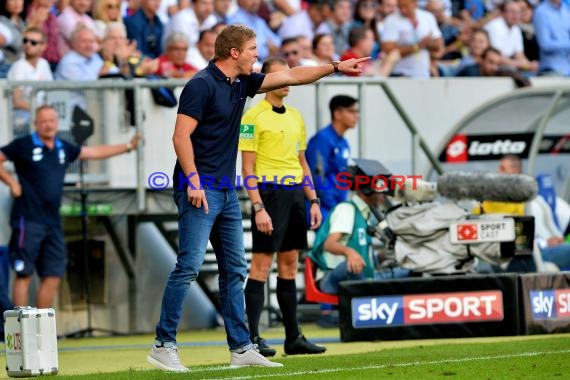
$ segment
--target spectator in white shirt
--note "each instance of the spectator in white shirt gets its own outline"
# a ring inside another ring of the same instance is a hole
[[[160,6],[157,12],[157,15],[163,24],[167,25],[172,17],[182,9],[186,8],[190,6],[190,0],[185,0],[179,3],[177,0],[161,0]],[[95,0],[100,1],[102,0]]]
[[[197,69],[200,70],[206,67],[211,59],[213,59],[215,51],[215,43],[218,33],[214,30],[201,31],[200,35],[199,40],[195,48],[189,50],[187,57],[187,62],[189,63]]]
[[[214,13],[214,0],[193,0],[193,7],[183,9],[174,15],[166,26],[165,32],[163,37],[165,41],[172,32],[181,32],[187,35],[189,39],[189,46],[190,50],[194,48],[199,40],[200,32],[205,30],[209,30],[217,24],[217,19]]]
[[[329,15],[331,11],[331,7],[328,0],[307,0],[308,6],[307,10],[302,10],[284,20],[278,32],[279,36],[283,39],[304,35],[306,37],[311,41],[317,33],[315,31],[320,25]]]
[[[427,78],[431,76],[430,69],[430,62],[431,56],[440,56],[444,48],[442,36],[435,19],[431,13],[417,8],[416,0],[399,0],[399,11],[387,17],[385,21],[382,38],[382,52],[389,53],[394,49],[398,49],[402,58],[395,65],[393,71],[394,75],[421,78]]]
[[[398,8],[398,0],[381,0],[376,14],[376,23],[377,33],[381,41],[383,32],[385,19],[390,15],[396,12]]]
[[[47,37],[40,28],[33,27],[25,30],[23,34],[23,46],[24,56],[12,64],[8,73],[7,79],[13,81],[50,81],[54,79],[48,61],[41,57],[46,47]],[[13,125],[15,134],[28,132],[31,120],[30,113],[30,108],[32,87],[15,87],[12,96],[13,105],[14,109],[13,113],[14,119]],[[36,104],[41,105],[44,101],[44,92],[40,90],[37,94]]]
[[[538,61],[529,61],[524,54],[523,42],[521,29],[518,25],[521,20],[521,4],[516,1],[507,1],[500,6],[501,16],[496,18],[485,25],[484,29],[488,32],[491,46],[500,51],[503,56],[502,64],[515,69],[534,72],[538,70]]]

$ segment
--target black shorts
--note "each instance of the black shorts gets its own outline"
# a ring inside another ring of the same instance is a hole
[[[255,213],[253,209],[251,214],[252,232],[252,238],[253,242],[252,247],[253,252],[262,253],[269,253],[294,250],[305,249],[308,247],[307,238],[307,228],[305,212],[305,202],[303,189],[296,186],[285,186],[269,184],[259,184],[258,189],[266,210],[271,218],[273,227],[273,231],[271,235],[267,235],[260,232],[257,228],[255,221]]]
[[[40,277],[63,277],[67,269],[67,250],[62,230],[58,227],[33,222],[25,221],[22,217],[18,224],[12,226],[12,234],[9,246],[9,250],[11,265],[17,276],[31,276],[36,271]]]

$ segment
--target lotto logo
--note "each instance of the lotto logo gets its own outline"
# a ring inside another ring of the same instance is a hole
[[[534,290],[529,292],[532,317],[534,320],[555,319],[565,319],[570,318],[570,289],[550,289],[548,290]]]
[[[457,236],[459,241],[468,240],[477,240],[478,236],[478,228],[476,224],[460,224],[458,225],[457,226]]]
[[[369,297],[353,298],[351,303],[352,313],[352,323],[354,328],[386,327],[404,325],[432,324],[437,323],[457,323],[495,321],[500,321],[504,318],[502,292],[498,290],[486,291],[443,293],[397,296],[385,297]]]
[[[468,160],[467,147],[467,135],[455,135],[450,141],[447,146],[446,151],[446,162],[465,162]]]

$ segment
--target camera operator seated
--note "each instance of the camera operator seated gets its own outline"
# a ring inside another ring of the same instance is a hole
[[[372,279],[381,280],[408,277],[411,271],[399,267],[387,268],[381,271],[377,270],[375,265],[378,261],[372,247],[372,236],[367,232],[369,226],[376,226],[378,222],[371,209],[379,207],[384,201],[384,194],[374,191],[371,185],[367,184],[359,186],[352,194],[350,201],[343,202],[334,207],[318,232],[310,254],[311,259],[316,263],[318,268],[316,277],[319,282],[319,289],[325,293],[338,294],[340,281]],[[357,169],[371,179],[376,175],[383,173],[384,168],[379,164],[378,170],[368,167],[364,168],[357,165]]]

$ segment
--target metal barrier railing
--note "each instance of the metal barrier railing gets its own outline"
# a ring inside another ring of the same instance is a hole
[[[384,79],[372,78],[356,78],[342,77],[334,78],[333,77],[323,79],[315,83],[316,87],[316,99],[321,98],[322,88],[331,85],[357,85],[358,98],[363,100],[359,102],[360,111],[362,115],[367,113],[365,98],[366,94],[363,87],[368,86],[374,86],[378,85],[383,91],[410,133],[412,138],[411,156],[412,173],[418,173],[418,160],[416,154],[416,147],[419,147],[429,161],[440,175],[444,172],[440,164],[428,146],[425,140],[421,135],[402,105]],[[365,130],[367,125],[364,117],[359,120],[360,129]],[[317,111],[317,125],[322,126],[321,113]],[[362,134],[359,134],[359,146],[362,146],[363,141]],[[359,156],[362,156],[362,152],[360,152]]]
[[[94,81],[6,81],[5,94],[9,105],[13,104],[13,89],[19,87],[27,87],[31,89],[30,102],[30,114],[33,115],[37,106],[37,94],[41,91],[45,92],[56,91],[70,91],[70,97],[82,96],[77,92],[94,91],[101,95],[103,90],[130,90],[133,92],[134,116],[134,126],[137,132],[144,136],[144,110],[136,105],[141,104],[141,96],[143,89],[150,89],[164,87],[174,88],[185,86],[186,80],[155,80],[137,79],[131,80],[109,79]],[[146,208],[145,195],[145,183],[143,170],[145,157],[144,152],[139,145],[136,151],[136,172],[137,184],[136,189],[138,210],[143,212]],[[9,128],[8,138],[14,138],[13,111],[12,107],[7,106],[7,121]],[[105,107],[101,106],[103,102],[101,96],[96,100],[99,105],[99,109],[105,112]],[[69,114],[71,110],[67,109],[62,109],[61,106],[55,106],[56,110]],[[72,167],[71,174],[74,174],[76,168]],[[106,120],[104,116],[99,120]],[[104,178],[98,177],[99,181]]]
[[[8,100],[8,104],[12,104],[12,92],[15,87],[31,87],[31,113],[37,108],[36,99],[38,92],[68,91],[78,97],[78,92],[95,91],[98,95],[96,102],[100,111],[106,112],[102,95],[104,91],[131,90],[133,94],[134,112],[134,126],[138,132],[144,135],[144,110],[136,105],[141,104],[141,95],[143,90],[162,87],[176,88],[185,86],[186,80],[155,80],[137,79],[131,80],[109,79],[94,81],[52,81],[48,82],[26,81],[6,81],[5,94]],[[342,85],[356,86],[362,115],[366,114],[367,95],[366,86],[379,86],[386,95],[410,133],[412,146],[411,152],[412,172],[417,174],[417,147],[421,150],[430,162],[438,171],[442,172],[437,160],[414,124],[384,79],[366,78],[330,78],[323,79],[315,83],[316,122],[318,126],[322,125],[322,112],[318,109],[323,88],[327,86]],[[145,158],[143,150],[139,147],[136,152],[137,194],[137,209],[142,212],[146,209],[145,192],[145,180],[143,171]],[[365,117],[361,117],[358,135],[360,148],[364,142],[364,132],[367,126]],[[13,131],[13,110],[8,106],[7,122]],[[70,112],[70,110],[57,105],[61,112]],[[94,176],[95,180],[104,180],[104,176]],[[105,115],[101,116],[98,120],[105,120]],[[363,152],[359,151],[359,156],[363,156]],[[121,120],[116,121],[120,124]]]

